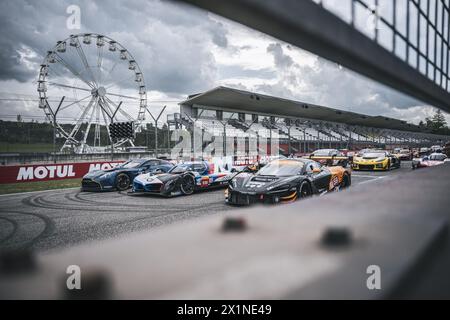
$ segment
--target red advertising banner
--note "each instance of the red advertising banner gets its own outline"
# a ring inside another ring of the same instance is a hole
[[[94,170],[106,170],[116,166],[124,161],[112,161],[106,162],[102,161],[100,162],[65,163],[57,164],[42,164],[30,165],[8,166],[0,166],[0,184],[13,183],[27,182],[40,181],[59,180],[75,178],[82,178],[87,173]]]

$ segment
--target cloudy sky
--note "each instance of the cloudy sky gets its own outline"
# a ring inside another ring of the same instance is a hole
[[[221,85],[358,112],[374,115],[380,114],[416,123],[435,112],[433,107],[405,96],[314,55],[248,28],[209,13],[177,3],[154,0],[123,0],[119,1],[71,0],[1,0],[0,5],[0,25],[2,32],[0,39],[0,118],[11,119],[20,114],[27,118],[33,117],[42,121],[42,112],[37,105],[36,83],[40,65],[47,51],[52,49],[58,40],[66,39],[70,34],[91,32],[105,35],[121,43],[134,56],[144,75],[148,93],[150,109],[157,113],[163,105],[167,105],[169,112],[177,112],[177,103],[190,94],[201,92]],[[79,5],[81,26],[78,30],[67,29],[67,21],[70,15],[66,11],[70,5]],[[132,94],[132,89],[123,83],[123,88],[117,88],[123,94]],[[339,13],[338,1],[329,1]]]

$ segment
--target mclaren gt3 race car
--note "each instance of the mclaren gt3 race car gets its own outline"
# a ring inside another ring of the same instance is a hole
[[[364,153],[360,153],[356,156],[354,156],[352,166],[353,170],[372,170],[379,171],[377,170],[385,171],[390,170],[393,168],[400,168],[402,162],[397,157],[392,155],[388,152],[383,150],[378,151],[374,150],[371,150]]]
[[[419,158],[413,159],[412,164],[412,169],[424,168],[444,164],[445,162],[449,162],[449,160],[445,154],[439,153],[434,153],[429,156],[425,156],[421,158]]]
[[[130,160],[111,169],[107,170],[99,170],[90,172],[83,177],[81,187],[82,191],[109,191],[116,190],[123,191],[129,188],[134,178],[140,174],[147,172],[167,172],[174,166],[170,162],[158,159],[133,159],[135,160]]]
[[[239,173],[229,181],[229,186],[225,193],[226,203],[234,205],[249,205],[255,203],[264,203],[272,204],[282,202],[292,202],[298,199],[314,195],[321,194],[347,187],[351,185],[351,170],[339,166],[331,167],[321,166],[318,162],[307,159],[288,159],[286,160],[276,160],[271,162],[265,166],[255,174],[247,173]]]
[[[168,173],[162,174],[143,174],[136,177],[133,182],[132,193],[141,193],[156,194],[168,197],[180,195],[189,195],[198,190],[202,190],[214,188],[225,187],[228,185],[228,181],[232,175],[228,172],[214,173],[214,166],[205,161],[187,162],[174,166]]]

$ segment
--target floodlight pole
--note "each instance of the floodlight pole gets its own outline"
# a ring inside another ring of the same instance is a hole
[[[53,128],[53,162],[56,163],[56,120],[57,115],[63,102],[65,98],[65,96],[63,96],[55,112],[52,109],[47,100],[46,102],[48,107],[50,111],[52,116]]]
[[[291,126],[288,126],[288,151],[290,157],[292,153],[291,150]]]
[[[167,125],[167,150],[170,150],[171,149],[170,138],[170,127],[168,122]]]
[[[223,146],[223,155],[226,156],[227,156],[227,142],[226,127],[229,122],[233,117],[235,113],[233,112],[230,117],[226,120],[224,121],[218,120],[223,126],[223,142],[222,140]],[[233,157],[234,155],[234,150],[233,152]]]
[[[155,125],[155,129],[154,127],[155,133],[155,155],[156,159],[158,156],[158,122],[162,114],[165,110],[167,106],[164,106],[162,110],[160,111],[159,115],[155,118],[151,112],[146,108],[147,111],[150,115],[154,121]]]

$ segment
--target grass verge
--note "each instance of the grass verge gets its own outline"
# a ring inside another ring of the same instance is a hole
[[[77,178],[78,179],[70,179],[50,181],[26,182],[20,183],[4,184],[0,184],[0,194],[7,194],[27,192],[36,191],[48,190],[69,188],[80,187],[81,183],[81,179]]]

